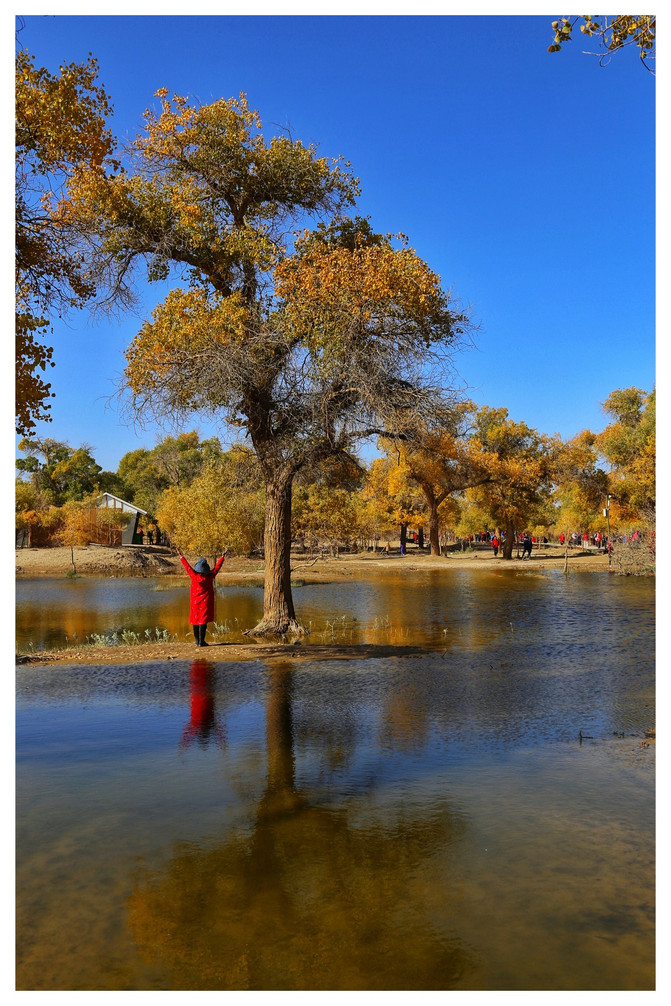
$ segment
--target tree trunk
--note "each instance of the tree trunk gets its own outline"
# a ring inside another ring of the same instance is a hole
[[[264,594],[264,613],[261,621],[246,634],[254,636],[294,634],[303,636],[307,632],[296,620],[291,590],[290,571],[292,475],[277,473],[266,482],[266,500],[264,541],[265,563]]]
[[[502,547],[502,558],[507,559],[511,559],[514,545],[515,532],[513,526],[509,525],[506,527],[505,538]]]
[[[428,514],[430,555],[441,555],[439,532],[438,509],[437,501],[429,501]]]
[[[400,526],[400,548],[401,554],[405,554],[407,547],[407,523],[402,523]]]
[[[418,548],[423,550],[424,546],[424,529],[421,524],[418,528]]]

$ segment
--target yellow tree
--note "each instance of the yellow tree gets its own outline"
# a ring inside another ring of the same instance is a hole
[[[323,542],[327,542],[332,554],[336,555],[339,544],[350,545],[358,536],[357,510],[353,494],[345,489],[315,483],[300,487],[294,496],[293,523],[297,533],[311,541],[316,546]]]
[[[609,465],[608,490],[617,502],[621,518],[630,521],[641,521],[650,526],[654,525],[656,501],[655,462],[656,434],[656,394],[654,390],[649,393],[634,387],[613,390],[603,404],[603,410],[613,420],[594,439],[595,447]]]
[[[61,508],[52,508],[52,521],[56,520],[54,510],[58,515],[58,529],[55,534],[55,538],[61,544],[70,547],[73,572],[76,572],[74,553],[74,548],[87,545],[92,539],[92,511],[95,511],[95,523],[120,528],[128,523],[130,516],[127,512],[110,508],[97,508],[98,497],[96,492],[84,498],[77,500],[68,500]]]
[[[476,504],[488,518],[488,522],[506,533],[501,552],[504,559],[511,559],[516,532],[530,526],[547,523],[547,512],[551,495],[558,443],[556,439],[541,434],[524,423],[510,420],[506,408],[483,407],[476,415],[475,436],[481,447],[480,463],[489,468],[489,481],[466,491],[467,498]]]
[[[400,531],[400,545],[403,550],[406,544],[408,526],[414,524],[423,524],[425,517],[425,501],[420,488],[410,477],[409,468],[400,452],[393,453],[391,449],[387,457],[375,459],[371,464],[363,491],[376,508],[384,526],[398,526]]]
[[[443,416],[440,424],[433,428],[418,428],[404,439],[382,444],[392,454],[396,453],[403,461],[408,479],[419,487],[423,493],[428,521],[431,554],[440,556],[439,515],[442,507],[454,494],[462,492],[466,489],[489,481],[491,474],[479,442],[469,435],[472,417],[477,408],[470,402],[463,402],[453,408]],[[443,512],[454,515],[454,508],[443,507]]]
[[[557,530],[563,532],[568,539],[573,532],[579,533],[606,530],[606,524],[602,509],[606,506],[608,490],[608,478],[606,473],[598,464],[598,452],[595,445],[597,437],[586,429],[570,440],[562,444],[557,454],[554,474],[555,498],[559,505],[555,512],[554,525]]]
[[[95,60],[62,66],[56,75],[36,66],[31,55],[23,49],[17,53],[15,63],[15,133],[16,149],[15,200],[16,376],[16,423],[19,434],[29,434],[38,420],[50,421],[48,399],[53,395],[42,374],[52,365],[53,350],[43,342],[51,313],[83,304],[95,291],[81,257],[72,249],[53,207],[65,181],[80,164],[86,164],[91,171],[97,171],[111,152],[112,140],[105,123],[110,110],[106,93],[97,83],[98,68]]]
[[[82,170],[61,213],[92,252],[91,269],[117,292],[125,288],[132,264],[147,260],[150,278],[165,277],[173,266],[188,270],[191,286],[173,290],[145,324],[127,352],[125,386],[136,414],[162,421],[201,412],[242,428],[256,451],[266,491],[264,616],[252,634],[301,632],[291,597],[289,557],[292,485],[297,472],[305,466],[350,450],[355,437],[383,431],[404,410],[429,407],[436,400],[437,370],[414,363],[422,350],[425,363],[444,363],[467,321],[440,288],[440,280],[405,243],[374,235],[365,221],[325,226],[289,247],[287,233],[291,223],[317,213],[332,215],[352,204],[359,190],[345,163],[318,157],[315,150],[287,137],[264,139],[258,114],[249,108],[245,96],[198,107],[162,91],[160,113],[146,112],[146,132],[132,144],[132,170],[102,179],[98,173]]]
[[[170,487],[158,498],[157,519],[160,526],[183,552],[213,556],[219,555],[225,550],[247,554],[260,546],[263,539],[264,517],[264,495],[257,463],[253,453],[243,446],[237,445],[216,461],[209,461],[200,475],[187,485]]]

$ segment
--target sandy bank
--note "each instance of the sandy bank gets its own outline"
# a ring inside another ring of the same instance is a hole
[[[461,568],[494,569],[514,568],[523,571],[564,568],[564,555],[562,549],[549,547],[535,550],[530,560],[494,558],[490,548],[469,552],[455,552],[437,557],[410,547],[407,555],[372,553],[342,554],[338,558],[314,559],[292,554],[292,574],[308,583],[342,579],[358,575],[375,575],[378,571]],[[74,549],[74,562],[77,575],[89,577],[184,575],[178,556],[161,547],[141,546],[114,548],[93,545]],[[20,577],[63,577],[73,573],[71,550],[67,547],[50,548],[28,548],[16,550],[16,575]],[[225,563],[219,577],[233,581],[263,580],[263,559],[231,556]],[[569,552],[569,568],[584,570],[608,571],[608,558],[602,553],[586,553],[578,550]]]

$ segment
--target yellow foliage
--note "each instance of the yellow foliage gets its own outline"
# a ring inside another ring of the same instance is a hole
[[[56,306],[61,310],[73,305],[79,305],[94,292],[93,285],[62,232],[53,204],[60,188],[81,163],[88,164],[93,173],[98,172],[112,145],[111,135],[105,124],[110,108],[106,94],[96,83],[97,63],[91,56],[86,63],[61,66],[58,76],[36,67],[30,54],[22,49],[15,57],[15,96],[16,202],[15,225],[16,252],[15,265],[16,308],[16,409],[17,431],[24,434],[34,429],[36,420],[49,421],[50,385],[39,372],[51,364],[52,349],[39,341],[45,335],[50,310]]]
[[[184,358],[193,359],[216,346],[242,346],[248,332],[249,312],[240,293],[235,293],[227,297],[209,296],[201,289],[182,290],[176,289],[170,292],[165,301],[154,310],[151,320],[144,323],[136,337],[126,351],[126,377],[130,388],[136,393],[149,391],[161,383]]]
[[[440,279],[414,251],[406,247],[395,249],[387,242],[370,246],[364,245],[352,248],[308,243],[308,237],[297,244],[297,254],[281,262],[275,269],[276,292],[282,300],[287,318],[299,337],[304,338],[310,347],[323,349],[343,335],[383,337],[389,329],[389,318],[410,320],[427,347],[437,334],[434,329],[437,320],[446,320],[447,299],[440,285]]]
[[[553,44],[548,47],[549,52],[560,51],[563,45],[572,40],[572,32],[578,22],[582,35],[596,41],[605,54],[610,53],[632,44],[638,47],[641,60],[645,61],[650,58],[654,58],[654,49],[656,34],[656,17],[652,15],[582,15],[562,18],[552,22],[554,37]]]
[[[262,543],[264,522],[264,496],[260,489],[235,486],[221,466],[211,465],[187,487],[171,487],[162,494],[157,509],[157,520],[159,525],[183,552],[218,555],[227,549],[231,552],[247,553]]]

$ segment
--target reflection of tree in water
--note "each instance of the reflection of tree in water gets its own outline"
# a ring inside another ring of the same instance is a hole
[[[445,851],[462,827],[445,807],[417,817],[398,809],[393,821],[356,823],[352,811],[310,805],[308,797],[295,789],[290,667],[269,670],[270,685],[266,706],[267,786],[258,806],[252,834],[245,830],[210,848],[178,847],[166,869],[139,881],[129,901],[129,926],[144,955],[169,969],[172,988],[201,990],[450,989],[469,965],[468,954],[444,926],[449,891],[438,889],[431,859]]]
[[[216,722],[214,690],[213,684],[214,664],[204,660],[194,660],[191,665],[190,680],[191,691],[190,698],[190,719],[184,730],[180,744],[180,748],[184,748],[196,741],[202,746],[206,746],[210,739],[214,739],[217,744],[223,747],[225,743],[225,735],[222,725]]]

